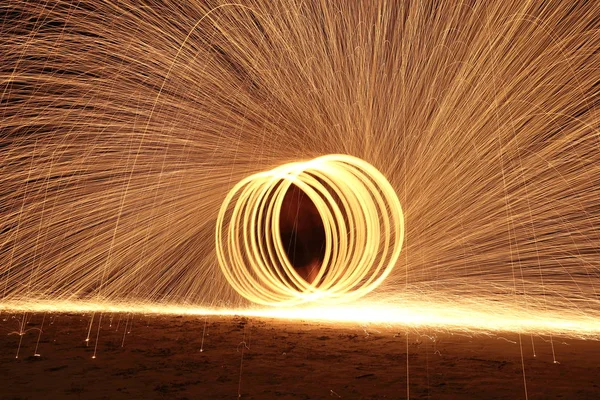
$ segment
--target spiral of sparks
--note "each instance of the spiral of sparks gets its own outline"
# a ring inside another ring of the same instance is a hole
[[[573,328],[600,332],[600,2],[492,0],[486,1],[327,1],[277,0],[136,1],[6,0],[0,4],[0,304],[75,304],[88,301],[102,306],[159,305],[246,309],[250,302],[234,290],[220,269],[217,248],[230,246],[229,240],[215,246],[215,227],[223,201],[234,185],[249,176],[293,161],[310,160],[326,154],[347,154],[364,160],[383,174],[397,195],[407,224],[401,253],[386,279],[357,303],[382,305],[396,311],[437,310],[428,321],[454,314],[459,324],[475,325],[484,318],[463,322],[463,316],[484,314],[507,321],[565,321]],[[331,256],[355,261],[360,249],[339,244],[350,239],[338,232],[339,242],[331,241]],[[302,284],[285,265],[286,278],[301,291]],[[318,202],[318,182],[312,182],[313,199]],[[272,237],[277,227],[262,227]],[[318,283],[305,289],[315,295]]]
[[[295,305],[310,301],[346,302],[358,299],[375,289],[391,272],[398,259],[404,234],[404,221],[400,204],[392,186],[377,169],[360,159],[346,155],[327,155],[305,162],[291,163],[244,178],[228,194],[220,210],[216,226],[216,252],[219,264],[227,280],[238,293],[256,303],[266,305]],[[315,204],[325,228],[325,256],[314,282],[309,283],[297,273],[286,255],[281,239],[279,222],[281,209],[286,194],[292,184],[297,185]]]

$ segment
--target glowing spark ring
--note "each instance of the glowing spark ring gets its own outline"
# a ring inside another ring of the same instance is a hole
[[[311,301],[341,302],[354,300],[365,295],[377,287],[390,273],[398,260],[404,235],[404,219],[401,205],[391,184],[376,168],[361,159],[346,155],[335,154],[320,157],[309,161],[291,163],[246,177],[234,186],[227,195],[220,209],[216,225],[216,254],[221,269],[227,280],[240,295],[256,303],[267,305],[294,305]],[[279,219],[285,194],[293,184],[302,190],[315,205],[322,220],[325,232],[325,249],[323,262],[313,283],[306,282],[294,268],[286,255],[280,233]]]

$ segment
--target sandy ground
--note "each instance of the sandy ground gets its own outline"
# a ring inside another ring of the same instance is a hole
[[[233,399],[239,397],[250,399],[405,399],[408,381],[411,399],[525,399],[521,348],[523,352],[528,399],[600,399],[600,342],[553,337],[557,363],[553,362],[552,348],[548,337],[521,336],[522,346],[515,333],[469,334],[428,329],[410,329],[386,326],[335,325],[316,323],[223,317],[154,316],[115,314],[103,315],[97,343],[97,357],[93,358],[100,315],[95,314],[89,342],[85,342],[92,315],[39,314],[27,316],[26,335],[17,335],[23,314],[0,314],[0,399]],[[33,355],[39,337],[38,356]],[[43,318],[44,326],[41,336],[39,328]]]

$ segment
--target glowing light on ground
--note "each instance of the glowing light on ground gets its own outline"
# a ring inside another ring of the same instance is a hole
[[[320,323],[381,324],[392,327],[435,328],[443,330],[475,332],[510,332],[540,335],[557,335],[600,340],[600,319],[567,311],[561,314],[536,312],[525,310],[509,310],[504,305],[480,303],[480,309],[474,309],[464,304],[453,305],[412,302],[392,306],[376,302],[326,306],[314,306],[287,308],[260,308],[256,307],[232,309],[224,308],[212,308],[177,305],[84,302],[78,301],[18,301],[0,305],[0,309],[4,312],[61,313],[126,313],[203,316],[209,315],[220,316],[241,316]]]

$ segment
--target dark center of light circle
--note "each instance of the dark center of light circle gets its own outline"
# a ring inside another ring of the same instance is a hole
[[[279,224],[281,241],[289,261],[295,271],[306,281],[312,284],[323,262],[325,251],[325,231],[323,221],[313,201],[297,186],[292,184],[286,192],[282,203]]]

